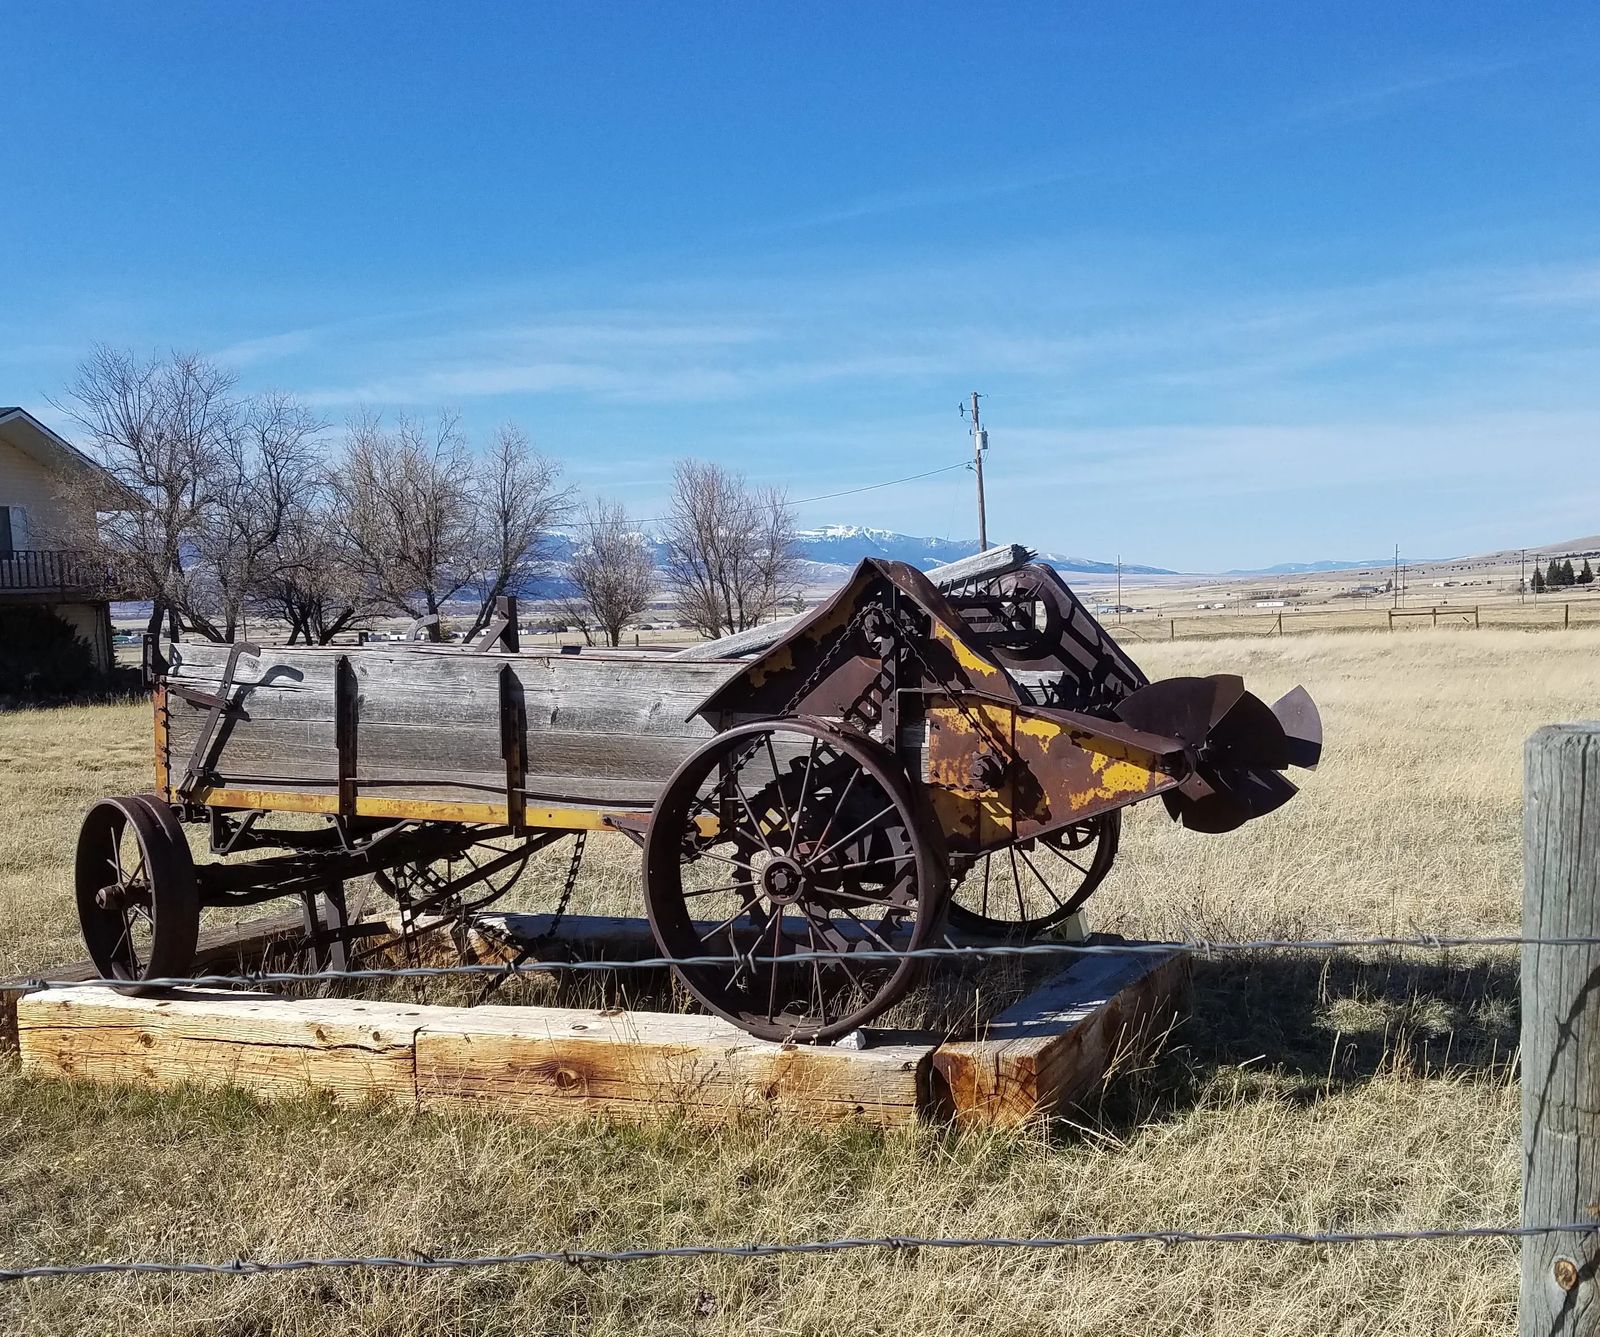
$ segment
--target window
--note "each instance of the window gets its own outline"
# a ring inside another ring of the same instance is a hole
[[[15,550],[14,538],[10,507],[0,505],[0,560],[11,558]]]

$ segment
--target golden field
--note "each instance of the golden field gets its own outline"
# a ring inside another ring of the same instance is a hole
[[[1517,1199],[1516,978],[1512,954],[1284,957],[1197,962],[1194,1012],[1152,1068],[1122,1074],[1099,1105],[1068,1120],[1011,1133],[807,1131],[764,1119],[712,1136],[683,1126],[647,1131],[582,1124],[559,1129],[294,1102],[266,1105],[226,1092],[149,1093],[0,1077],[0,1264],[87,1259],[449,1253],[889,1234],[1057,1234],[1148,1229],[1364,1229],[1513,1221]],[[991,1334],[1490,1334],[1514,1330],[1515,1247],[1505,1242],[1446,1242],[1317,1250],[1270,1246],[1114,1246],[1086,1251],[856,1253],[752,1262],[714,1258],[580,1270],[557,1265],[450,1273],[310,1272],[272,1278],[51,1281],[0,1285],[0,1332],[258,1334],[615,1332],[933,1334],[980,1324]],[[1392,636],[1337,633],[1129,645],[1150,675],[1236,670],[1267,699],[1303,681],[1324,709],[1329,754],[1290,807],[1227,837],[1203,837],[1172,826],[1157,803],[1130,814],[1117,867],[1090,907],[1096,927],[1149,936],[1241,937],[1512,930],[1518,919],[1521,743],[1542,722],[1600,715],[1600,632],[1418,631]],[[0,720],[0,975],[78,956],[68,880],[76,818],[92,798],[148,786],[148,724],[143,706],[9,713]],[[619,840],[587,882],[582,909],[636,909],[631,849]]]

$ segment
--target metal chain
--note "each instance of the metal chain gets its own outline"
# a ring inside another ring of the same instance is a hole
[[[580,829],[575,835],[572,852],[562,891],[548,928],[537,940],[540,945],[554,941],[570,904],[578,878],[588,832]]]

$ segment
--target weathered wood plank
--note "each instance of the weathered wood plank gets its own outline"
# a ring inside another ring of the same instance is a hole
[[[857,1050],[820,1046],[786,1046],[758,1041],[723,1020],[704,1016],[547,1008],[481,1007],[440,1010],[448,1014],[421,1027],[416,1038],[416,1082],[420,1110],[494,1109],[538,1119],[564,1119],[601,1115],[633,1122],[653,1122],[676,1116],[719,1123],[753,1112],[769,1110],[808,1124],[858,1120],[889,1127],[917,1119],[933,1044],[904,1044]]]
[[[363,649],[348,655],[357,675],[357,775],[393,798],[460,798],[462,790],[503,790],[499,669],[513,663],[526,721],[527,790],[553,799],[647,805],[690,750],[714,731],[692,711],[728,672],[725,665],[553,656],[436,655]],[[337,768],[332,670],[341,652],[295,648],[241,660],[235,695],[243,711],[219,726],[208,760],[231,787],[270,788],[269,776],[315,781],[311,792],[330,791]],[[167,736],[169,765],[181,775],[207,713],[174,697]],[[215,691],[226,659],[226,646],[182,647],[172,678]]]
[[[288,1000],[269,995],[182,990],[156,997],[127,997],[103,986],[44,990],[21,999],[17,1011],[18,1041],[24,1073],[167,1087],[194,1082],[238,1087],[265,1097],[324,1091],[340,1101],[358,1103],[379,1095],[414,1101],[413,1058],[415,1033],[423,1022],[420,1008],[390,1003],[330,999]]]
[[[239,921],[203,927],[196,942],[195,969],[210,968],[213,974],[257,966],[269,947],[282,940],[298,937],[303,931],[303,916],[298,909]],[[0,1058],[17,1053],[16,1007],[22,997],[37,990],[40,979],[70,983],[95,978],[99,974],[93,963],[86,959],[41,969],[31,976],[0,981]]]
[[[941,1100],[959,1123],[1012,1125],[1071,1106],[1098,1085],[1116,1066],[1136,1058],[1163,1035],[1176,1016],[1189,981],[1188,953],[1166,954],[1135,953],[1082,957],[1041,987],[987,1023],[979,1039],[941,1044],[932,1058]]]

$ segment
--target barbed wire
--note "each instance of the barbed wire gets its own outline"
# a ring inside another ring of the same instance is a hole
[[[121,1261],[0,1268],[0,1283],[112,1274],[240,1276],[283,1273],[321,1268],[445,1270],[552,1263],[583,1267],[658,1260],[721,1257],[749,1259],[871,1250],[957,1249],[1036,1250],[1151,1244],[1169,1247],[1210,1244],[1328,1246],[1444,1240],[1517,1239],[1557,1234],[1594,1234],[1600,1231],[1600,1220],[1567,1224],[1457,1227],[1327,1232],[1150,1230],[1055,1237],[956,1237],[894,1235],[791,1242],[701,1243],[616,1250],[564,1249],[454,1257],[428,1255],[325,1257],[262,1261],[239,1258],[227,1263],[196,1261]]]
[[[511,976],[587,972],[617,972],[726,965],[791,964],[831,961],[862,962],[908,960],[1048,959],[1057,957],[1192,954],[1207,958],[1259,954],[1272,951],[1443,950],[1504,948],[1600,946],[1600,936],[1530,936],[1517,935],[1452,936],[1424,935],[1230,941],[1194,940],[953,945],[910,948],[820,949],[776,955],[733,954],[582,960],[539,960],[430,966],[368,967],[297,972],[243,971],[238,973],[155,977],[136,980],[106,977],[74,980],[19,976],[8,986],[35,989],[102,986],[156,988],[251,986],[346,980],[420,979],[454,976]]]

